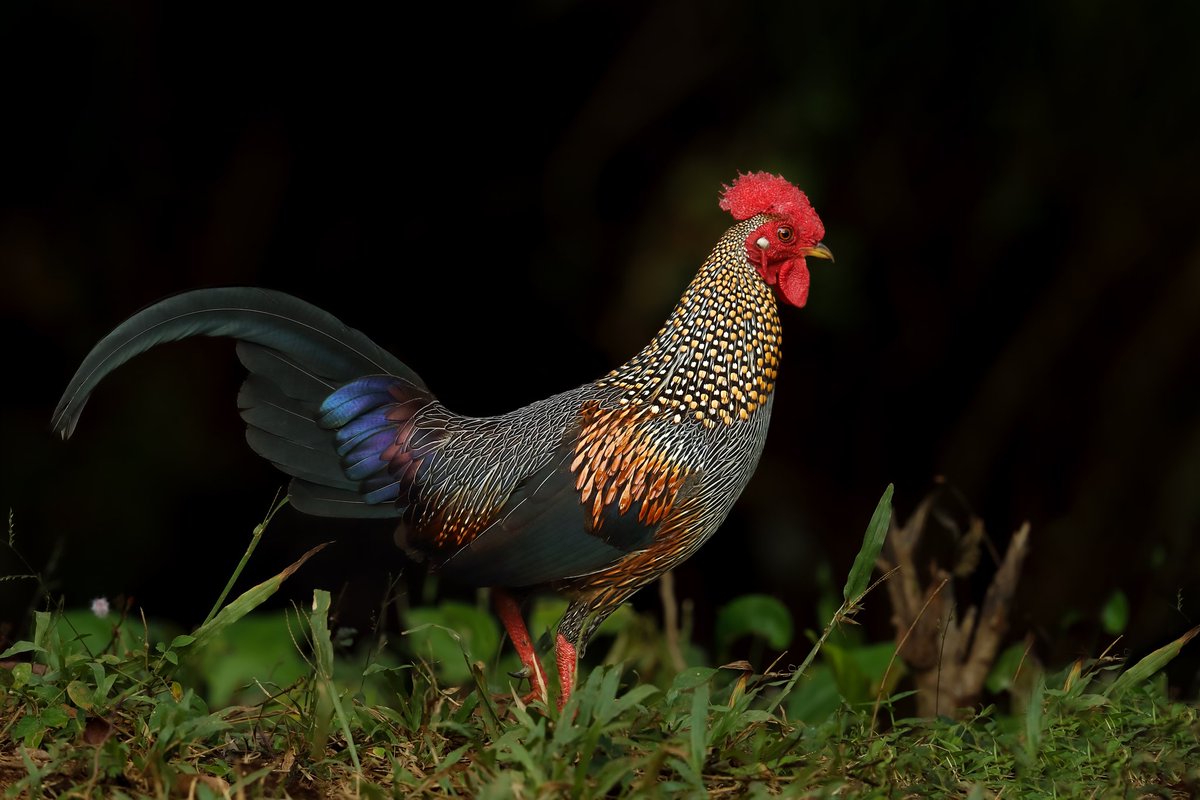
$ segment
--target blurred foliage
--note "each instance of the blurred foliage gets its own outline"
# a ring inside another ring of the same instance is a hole
[[[1120,590],[1115,590],[1105,603],[1101,611],[1101,624],[1104,631],[1112,635],[1118,635],[1125,632],[1129,621],[1130,611],[1128,597]]]
[[[500,631],[494,615],[488,609],[447,601],[436,607],[410,609],[406,617],[410,628],[406,633],[411,650],[417,657],[427,659],[442,680],[452,684],[463,684],[470,676],[470,664],[476,660],[492,661],[497,656],[500,642]]]
[[[732,643],[745,636],[758,636],[773,649],[778,651],[786,649],[792,641],[793,629],[791,614],[778,599],[765,595],[747,595],[736,599],[722,607],[717,614],[715,629],[715,640],[719,659],[727,660]]]

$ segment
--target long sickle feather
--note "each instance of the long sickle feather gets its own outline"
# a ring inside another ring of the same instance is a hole
[[[121,324],[94,347],[71,380],[52,417],[52,429],[69,439],[89,396],[102,379],[126,361],[158,344],[195,336],[228,337],[278,351],[313,376],[338,384],[365,374],[387,374],[399,377],[424,390],[424,382],[410,369],[357,330],[348,327],[327,312],[285,293],[253,288],[234,287],[191,291],[176,295],[140,311]]]

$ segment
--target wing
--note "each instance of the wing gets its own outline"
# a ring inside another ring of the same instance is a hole
[[[595,401],[585,403],[560,441],[552,458],[518,483],[503,501],[494,519],[462,540],[458,548],[440,567],[450,577],[475,585],[516,587],[542,584],[599,571],[651,546],[659,530],[697,478],[672,457],[674,431],[645,405],[604,409]]]

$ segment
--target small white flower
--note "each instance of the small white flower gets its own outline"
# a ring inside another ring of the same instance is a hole
[[[110,610],[109,601],[104,597],[93,598],[91,605],[91,610],[94,615],[100,618],[104,618],[109,614]]]

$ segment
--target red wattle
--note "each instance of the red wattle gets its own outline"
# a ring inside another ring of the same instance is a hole
[[[785,301],[796,307],[803,307],[806,303],[809,290],[810,276],[804,258],[797,258],[785,262],[778,271],[777,284],[777,289]]]

